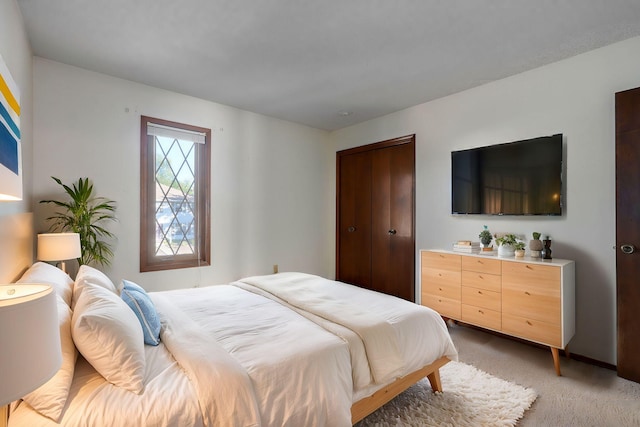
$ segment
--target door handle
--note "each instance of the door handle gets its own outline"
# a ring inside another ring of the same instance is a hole
[[[389,235],[394,235],[398,232],[394,229],[390,229],[388,232]]]
[[[630,244],[624,244],[620,246],[621,251],[626,254],[630,254],[634,253],[635,249],[634,245]]]
[[[351,233],[356,231],[356,227],[352,226],[351,226],[346,230]]]

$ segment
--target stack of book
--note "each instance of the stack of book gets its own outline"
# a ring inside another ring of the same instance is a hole
[[[481,248],[480,246],[480,242],[475,242],[464,240],[455,242],[453,246],[453,251],[459,252],[472,253],[480,252]]]

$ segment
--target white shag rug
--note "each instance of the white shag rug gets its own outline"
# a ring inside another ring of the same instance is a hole
[[[476,427],[481,426],[514,426],[538,396],[534,390],[500,379],[462,362],[450,362],[440,369],[443,392],[433,393],[429,381],[425,378],[420,381],[356,425],[357,427],[426,426]]]

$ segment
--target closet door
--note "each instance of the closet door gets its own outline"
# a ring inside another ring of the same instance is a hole
[[[336,279],[341,281],[414,301],[415,273],[414,204],[415,171],[415,135],[404,137],[337,152]]]
[[[412,142],[376,150],[372,154],[372,270],[371,275],[372,289],[409,300],[414,301],[415,254],[414,233],[414,175],[415,159],[414,144]]]
[[[338,203],[337,234],[337,280],[367,288],[371,288],[371,152],[366,151],[338,157]]]

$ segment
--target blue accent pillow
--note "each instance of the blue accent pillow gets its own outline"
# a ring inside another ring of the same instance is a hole
[[[123,287],[121,297],[126,304],[132,309],[141,324],[144,336],[144,343],[150,345],[157,346],[160,341],[160,332],[161,324],[157,312],[153,303],[149,296],[143,288],[136,284],[127,280],[123,280]]]

